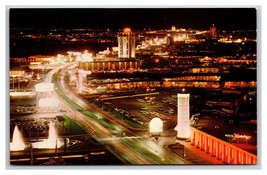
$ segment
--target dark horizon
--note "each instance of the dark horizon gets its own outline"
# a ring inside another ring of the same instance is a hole
[[[37,29],[56,28],[64,28],[68,29],[73,28],[109,29],[121,29],[124,27],[130,27],[135,30],[152,29],[170,29],[173,24],[177,28],[187,28],[208,30],[211,24],[215,24],[217,30],[256,30],[257,23],[256,10],[255,8],[85,8],[10,8],[10,28],[33,28]]]

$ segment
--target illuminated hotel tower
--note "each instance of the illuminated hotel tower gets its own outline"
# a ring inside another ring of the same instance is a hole
[[[189,106],[190,98],[190,94],[177,94],[177,103],[178,101],[177,108],[177,125],[174,130],[178,131],[177,132],[177,138],[184,139],[189,139],[190,135],[190,123],[189,119],[190,111],[190,104]]]
[[[210,28],[210,34],[211,38],[216,38],[217,37],[216,28],[214,24],[212,24],[212,26]]]
[[[118,35],[118,57],[121,58],[135,58],[135,37],[132,32],[130,28],[124,28],[122,33]]]

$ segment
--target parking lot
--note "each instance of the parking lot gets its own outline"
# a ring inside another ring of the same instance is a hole
[[[125,119],[130,120],[133,122],[139,123],[141,125],[147,128],[152,118],[157,117],[161,119],[164,123],[164,129],[171,129],[175,127],[177,123],[177,109],[176,96],[172,96],[168,94],[160,95],[147,95],[135,97],[130,97],[117,99],[105,100],[102,104],[107,108],[111,110],[114,110],[120,113],[124,120]]]
[[[146,128],[149,128],[149,123],[153,117],[157,117],[163,119],[163,127],[164,133],[168,133],[168,132],[173,130],[177,123],[177,98],[175,94],[169,93],[162,93],[164,94],[152,95],[147,95],[136,97],[129,96],[124,98],[107,100],[103,101],[103,105],[110,110],[114,110],[120,113],[123,119],[127,119],[140,124]],[[246,145],[250,145],[255,147],[257,143],[257,128],[255,124],[247,123],[243,122],[238,124],[232,123],[234,124],[227,123],[223,114],[214,109],[204,110],[200,107],[201,112],[197,113],[190,112],[190,120],[191,126],[196,128],[221,139],[236,144],[231,140],[224,135],[229,135],[237,134],[251,136],[251,140],[243,143],[243,142],[238,146]],[[190,107],[192,107],[191,103],[196,104],[195,99],[190,99]],[[254,153],[256,149],[248,150]],[[199,107],[199,106],[195,105],[195,107]],[[193,114],[196,117],[192,117]]]

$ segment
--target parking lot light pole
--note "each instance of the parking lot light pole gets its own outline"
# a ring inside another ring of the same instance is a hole
[[[101,99],[101,107],[103,110],[104,103],[103,105],[104,102],[103,101],[105,100]]]
[[[184,145],[183,156],[184,157],[186,157],[186,147]]]

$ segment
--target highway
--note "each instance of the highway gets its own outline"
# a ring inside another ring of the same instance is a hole
[[[70,112],[70,117],[74,120],[89,133],[98,141],[102,144],[119,159],[126,164],[140,165],[157,164],[189,164],[189,162],[178,156],[164,149],[148,139],[149,138],[129,137],[114,137],[114,130],[113,130],[107,126],[100,124],[101,123],[94,119],[85,115],[85,112],[89,111],[94,114],[101,117],[99,120],[103,120],[102,117],[107,120],[110,126],[119,130],[121,130],[131,136],[135,136],[135,133],[122,125],[123,124],[114,119],[107,113],[101,110],[96,109],[78,97],[69,89],[64,80],[67,71],[69,67],[74,67],[76,63],[70,63],[72,64],[67,64],[54,69],[47,74],[46,80],[52,82],[53,76],[55,73],[59,72],[57,79],[57,86],[58,90],[63,92],[64,96],[68,97],[71,101],[79,105],[84,110],[79,110],[71,105],[66,100],[62,98],[62,95],[56,94],[57,98],[61,101],[63,108]]]

